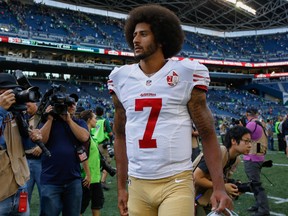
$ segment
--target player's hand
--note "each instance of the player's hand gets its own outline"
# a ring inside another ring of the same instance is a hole
[[[128,192],[124,189],[122,190],[118,190],[118,206],[120,213],[121,216],[126,216],[130,215],[128,213]]]
[[[211,200],[212,207],[212,211],[214,211],[218,213],[225,213],[225,208],[230,209],[228,210],[232,210],[234,209],[233,205],[233,201],[232,200],[224,190],[214,190],[212,194],[210,201]]]

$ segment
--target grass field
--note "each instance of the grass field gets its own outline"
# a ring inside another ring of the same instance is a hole
[[[263,168],[261,178],[265,189],[269,198],[269,202],[271,215],[282,216],[288,216],[288,160],[283,152],[273,151],[269,151],[266,156],[266,160],[273,159],[273,167],[269,168]],[[105,202],[104,207],[101,211],[101,216],[118,216],[116,186],[116,178],[109,177],[108,182],[111,190],[104,192],[105,198]],[[239,199],[234,202],[235,206],[235,212],[240,216],[249,216],[250,214],[245,210],[249,207],[254,203],[254,199],[253,194],[247,193],[240,196]],[[31,216],[38,216],[39,202],[38,194],[36,188],[32,197],[31,210]],[[247,179],[243,169],[243,163],[241,163],[234,175],[234,179],[239,179],[243,182],[247,181]],[[83,216],[91,216],[91,210],[87,209]],[[269,181],[264,177],[266,176],[269,180]],[[269,182],[271,180],[272,184]]]

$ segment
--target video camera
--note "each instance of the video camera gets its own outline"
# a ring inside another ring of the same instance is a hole
[[[14,74],[15,77],[19,86],[21,86],[22,87],[17,87],[13,89],[13,93],[15,94],[16,103],[11,106],[9,110],[10,111],[15,113],[16,112],[20,112],[26,110],[26,103],[29,102],[39,102],[41,95],[40,90],[39,92],[39,87],[33,86],[32,86],[28,80],[24,75],[21,70],[16,70]]]
[[[39,87],[33,86],[30,83],[21,70],[16,70],[14,73],[15,79],[16,77],[17,82],[20,87],[17,87],[13,89],[13,91],[15,95],[16,103],[12,105],[9,109],[15,116],[15,119],[17,123],[19,130],[20,135],[24,137],[28,136],[31,129],[29,126],[28,122],[24,119],[23,112],[27,109],[26,107],[26,103],[29,102],[39,102],[41,95],[40,90],[39,92]],[[39,141],[35,141],[35,142],[42,150],[47,156],[51,156],[51,155],[49,151],[43,143]]]
[[[66,89],[63,85],[51,84],[51,89],[46,92],[43,97],[40,103],[37,113],[38,114],[42,116],[45,112],[46,108],[50,105],[53,106],[53,111],[52,115],[58,115],[67,114],[67,107],[76,102],[75,98],[71,97],[67,94],[66,93]]]
[[[239,125],[240,124],[245,127],[246,125],[246,120],[245,116],[240,117],[242,118],[236,119],[231,123],[234,125]]]

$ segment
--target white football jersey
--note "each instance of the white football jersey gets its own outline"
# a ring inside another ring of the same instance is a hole
[[[156,179],[168,177],[179,173],[183,171],[192,169],[191,155],[192,131],[191,118],[188,111],[187,104],[191,96],[191,92],[194,86],[207,90],[210,80],[208,71],[206,67],[198,62],[187,59],[180,61],[170,60],[156,73],[152,77],[147,77],[140,68],[139,64],[127,65],[114,69],[109,76],[108,86],[109,90],[115,92],[118,98],[123,105],[126,111],[126,141],[128,161],[128,174],[134,177],[144,179]]]

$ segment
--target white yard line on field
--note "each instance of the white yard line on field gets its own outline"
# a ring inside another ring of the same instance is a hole
[[[268,198],[274,200],[274,203],[277,204],[288,203],[288,199],[284,199],[279,197],[267,196]],[[273,212],[270,211],[271,216],[272,215],[279,216],[286,216],[286,214]],[[254,194],[249,192],[244,193],[250,195],[254,196]]]
[[[270,211],[270,215],[281,216],[286,216],[286,214],[279,213],[273,212]]]
[[[272,196],[266,196],[270,199],[275,200],[274,203],[277,204],[288,203],[288,198],[285,199],[285,198],[276,197]],[[250,192],[246,192],[245,194],[252,195],[254,196],[254,194]]]
[[[288,166],[288,164],[281,164],[273,163],[273,166]]]

